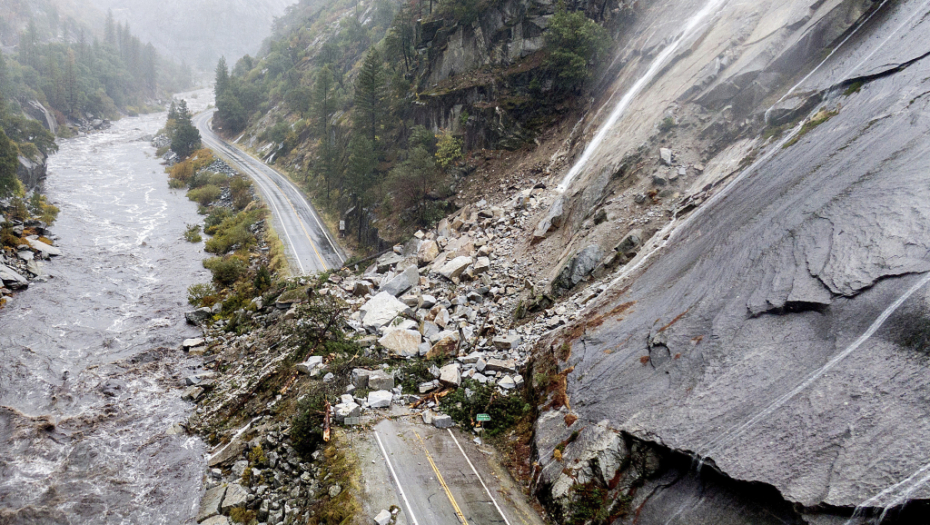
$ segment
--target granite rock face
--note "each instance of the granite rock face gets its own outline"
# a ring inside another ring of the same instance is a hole
[[[542,415],[536,426],[544,496],[559,502],[575,490],[562,479],[564,465],[573,465],[572,485],[580,479],[637,479],[657,490],[641,507],[637,523],[845,523],[849,516],[829,509],[865,506],[881,509],[930,498],[930,444],[926,440],[930,410],[922,400],[930,396],[930,367],[922,337],[930,306],[930,192],[922,167],[930,155],[925,138],[930,129],[930,62],[929,21],[909,16],[921,8],[919,1],[886,6],[796,90],[818,100],[804,116],[818,122],[792,138],[759,145],[758,161],[733,173],[732,183],[698,209],[680,217],[658,242],[644,246],[626,279],[619,279],[550,344],[570,341],[571,355],[558,366],[568,372],[567,392],[575,425],[564,424],[565,406]],[[732,48],[729,64],[690,93],[698,102],[714,108],[714,96],[745,97],[751,83],[761,94],[780,85],[766,74],[785,70],[802,45],[838,45],[838,35],[869,15],[864,2],[795,3],[783,9],[760,4],[757,11],[774,13],[764,24],[784,47],[776,50],[772,41]],[[626,465],[600,474],[596,469],[618,463],[615,457],[592,461],[608,431],[630,448],[650,449],[662,464],[646,476]],[[765,107],[741,98],[735,111],[764,114]],[[556,455],[554,447],[580,428],[580,436]],[[688,465],[694,455],[710,466],[698,473]],[[733,29],[738,23],[724,14],[718,24]],[[700,505],[710,496],[720,505]],[[698,45],[688,59],[702,54]],[[564,205],[579,212],[576,201]]]

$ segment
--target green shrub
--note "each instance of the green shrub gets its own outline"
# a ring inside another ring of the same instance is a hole
[[[193,243],[198,243],[202,241],[202,238],[200,234],[201,230],[201,226],[194,224],[195,225],[188,224],[185,231],[184,236],[187,241]]]
[[[215,257],[208,259],[203,262],[203,266],[211,272],[216,283],[227,286],[234,284],[247,270],[247,265],[242,259],[236,256],[228,256],[226,257]]]
[[[208,184],[199,188],[189,191],[187,195],[190,200],[197,202],[202,205],[205,206],[217,200],[222,195],[222,189],[212,184]]]
[[[494,388],[466,379],[465,385],[442,399],[441,405],[444,412],[449,415],[459,424],[468,429],[474,428],[476,414],[485,413],[491,415],[491,421],[483,424],[488,436],[496,436],[515,426],[523,417],[531,412],[532,406],[523,399],[517,392],[507,396],[503,396],[496,392]],[[473,391],[470,398],[465,395],[466,387]]]
[[[673,129],[677,125],[673,117],[669,116],[664,119],[659,126],[660,132],[665,133]]]
[[[263,265],[259,268],[253,281],[253,285],[258,292],[262,293],[272,286],[272,277],[268,267]]]
[[[210,209],[206,218],[204,221],[204,232],[210,235],[215,235],[221,223],[235,214],[232,211],[224,207],[216,207]]]
[[[195,284],[188,287],[188,301],[190,305],[197,307],[203,306],[204,299],[213,295],[217,292],[211,283],[198,283],[200,284]]]
[[[256,236],[249,230],[263,215],[263,210],[254,210],[247,212],[241,212],[225,219],[215,228],[208,228],[208,232],[214,230],[214,237],[206,242],[205,250],[216,255],[224,254],[233,249],[247,249],[257,243]]]
[[[463,158],[462,145],[462,141],[454,136],[445,129],[440,136],[438,142],[437,151],[435,155],[437,163],[442,170],[446,170],[456,162]]]

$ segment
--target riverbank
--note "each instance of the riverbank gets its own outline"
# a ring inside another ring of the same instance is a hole
[[[184,319],[186,289],[209,276],[200,263],[201,247],[183,240],[186,224],[197,221],[196,206],[166,186],[159,159],[143,137],[153,135],[163,123],[164,114],[124,118],[109,129],[61,141],[59,153],[50,157],[45,189],[49,200],[62,208],[53,230],[55,245],[68,259],[45,265],[46,279],[32,280],[0,314],[0,358],[5,363],[0,388],[0,500],[4,501],[0,521],[16,525],[30,523],[101,523],[119,522],[165,524],[192,523],[202,486],[203,444],[198,438],[175,431],[189,416],[190,406],[178,397],[184,372],[197,365],[196,360],[172,350],[180,340],[198,335]]]

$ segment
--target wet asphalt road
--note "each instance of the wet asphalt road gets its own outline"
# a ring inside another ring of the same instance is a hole
[[[471,438],[457,431],[442,430],[402,418],[383,420],[373,428],[379,451],[388,464],[389,476],[398,496],[398,506],[401,510],[398,522],[410,525],[542,525],[542,521],[526,502],[524,496],[505,473],[496,472],[491,460],[474,443]]]
[[[341,267],[347,257],[321,220],[313,206],[295,185],[286,177],[261,161],[230,145],[212,131],[210,123],[215,110],[209,110],[193,117],[193,122],[201,134],[203,143],[236,169],[250,177],[255,183],[272,213],[275,230],[286,247],[288,257],[293,273],[303,275],[313,274]]]

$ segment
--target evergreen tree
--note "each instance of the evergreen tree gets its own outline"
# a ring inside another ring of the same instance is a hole
[[[356,132],[364,134],[373,147],[377,146],[378,136],[383,120],[384,91],[383,65],[378,51],[374,48],[369,51],[365,58],[355,84],[355,126]]]
[[[19,163],[18,158],[18,151],[15,144],[10,140],[4,132],[0,129],[0,198],[5,198],[15,194],[22,188],[17,177],[17,172]]]
[[[217,101],[228,91],[230,80],[227,63],[225,57],[221,57],[218,62],[215,73],[215,94]]]
[[[372,143],[363,135],[355,133],[349,144],[349,157],[347,165],[346,181],[348,188],[355,196],[356,205],[359,218],[358,231],[358,241],[362,243],[362,219],[365,209],[369,204],[370,191],[375,184],[375,169],[377,165],[377,157]]]
[[[9,74],[7,68],[6,61],[1,50],[0,53],[0,117],[2,117],[2,112],[5,108],[5,97],[9,97]]]
[[[112,46],[116,46],[116,41],[115,24],[112,9],[109,9],[107,15],[105,29],[105,42]]]
[[[245,128],[248,122],[248,117],[244,107],[232,90],[229,90],[218,98],[216,102],[217,111],[216,116],[224,128],[237,132]]]
[[[598,56],[604,52],[610,39],[607,31],[585,15],[583,11],[568,12],[564,4],[560,2],[557,11],[550,20],[548,29],[545,34],[545,45],[547,53],[546,67],[556,77],[557,85],[566,90],[576,89],[589,79],[594,65],[597,61]]]
[[[313,115],[317,122],[320,137],[326,138],[328,134],[328,123],[335,109],[334,82],[334,77],[332,71],[328,64],[318,71],[314,85],[312,101],[312,105]]]
[[[426,215],[428,208],[428,196],[436,187],[442,179],[441,173],[437,168],[435,159],[425,147],[418,146],[409,151],[408,159],[393,169],[390,174],[388,180],[389,186],[394,197],[394,202],[403,208],[415,208],[418,221],[423,225],[426,221]]]
[[[177,120],[172,139],[171,149],[181,157],[187,157],[192,153],[201,147],[201,137],[199,132],[192,124],[190,111],[188,109],[186,101],[182,99],[179,103],[177,109]]]
[[[68,51],[65,73],[64,86],[65,95],[67,103],[68,113],[73,115],[76,110],[78,91],[76,65],[76,59],[74,51],[69,48]]]

